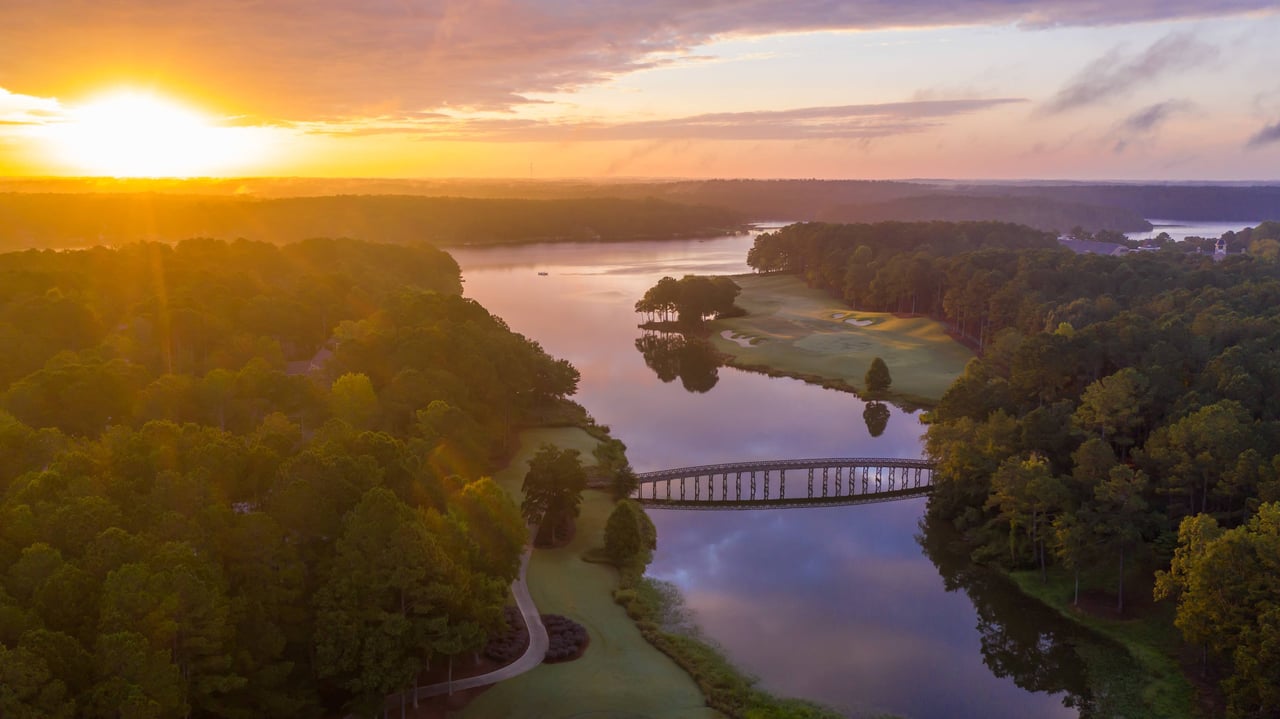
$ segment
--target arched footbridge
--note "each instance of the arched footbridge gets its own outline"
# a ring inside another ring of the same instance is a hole
[[[927,494],[932,488],[934,464],[922,459],[861,458],[825,458],[744,462],[669,469],[637,474],[637,490],[631,495],[646,507],[698,510],[736,509],[755,509],[860,504],[895,500]]]

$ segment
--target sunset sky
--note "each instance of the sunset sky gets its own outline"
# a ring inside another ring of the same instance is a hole
[[[256,175],[430,177],[675,177],[1018,178],[1280,180],[1280,15],[1273,0],[975,0],[787,0],[459,0],[270,0],[4,0],[0,10],[0,175]]]

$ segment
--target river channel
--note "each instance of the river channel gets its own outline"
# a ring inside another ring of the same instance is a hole
[[[1077,717],[1088,693],[1080,646],[1096,648],[1074,628],[1025,599],[1005,583],[951,555],[944,531],[922,527],[924,498],[860,506],[727,512],[650,511],[660,537],[650,576],[677,584],[699,629],[771,692],[818,701],[856,717],[888,713],[906,717]],[[916,414],[893,408],[884,431],[873,438],[863,417],[864,403],[852,394],[724,367],[690,392],[679,379],[663,382],[635,347],[642,333],[632,305],[663,275],[742,273],[750,235],[701,240],[599,244],[551,244],[450,250],[463,269],[464,291],[553,355],[569,360],[582,374],[577,400],[628,445],[628,456],[637,471],[723,462],[811,457],[920,457],[923,428]]]

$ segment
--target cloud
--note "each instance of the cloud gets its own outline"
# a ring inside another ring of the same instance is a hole
[[[57,100],[13,93],[0,87],[0,125],[34,125],[43,124],[61,116],[62,110]]]
[[[1122,121],[1120,128],[1127,133],[1144,134],[1152,132],[1172,116],[1192,108],[1193,104],[1185,100],[1170,99],[1166,101],[1150,105],[1135,112]]]
[[[1280,120],[1264,127],[1252,136],[1250,138],[1246,144],[1246,147],[1253,149],[1280,142]]]
[[[1191,110],[1195,105],[1187,100],[1171,99],[1144,107],[1134,112],[1121,121],[1112,134],[1114,138],[1113,154],[1122,154],[1133,142],[1155,133],[1161,125],[1173,116]]]
[[[442,121],[434,120],[418,123],[392,122],[388,124],[313,126],[311,131],[339,134],[417,133],[434,139],[518,142],[651,141],[650,152],[665,142],[684,140],[774,140],[865,139],[918,132],[942,125],[948,118],[1026,101],[1018,98],[991,99],[941,100],[802,108],[783,110],[702,114],[677,118],[628,122],[548,121],[502,118],[458,118]]]
[[[332,119],[391,115],[426,109],[502,109],[527,102],[532,94],[570,90],[638,70],[691,61],[689,53],[720,38],[791,32],[1013,23],[1028,27],[1108,24],[1272,11],[1275,0],[1224,0],[1211,5],[1195,0],[1041,0],[975,0],[958,4],[949,0],[720,0],[711,3],[682,0],[599,0],[570,3],[553,0],[225,0],[101,0],[46,0],[6,4],[0,35],[6,87],[67,98],[112,81],[141,81],[215,101],[233,114],[251,111],[268,121]]]
[[[1216,57],[1218,53],[1217,48],[1197,40],[1188,33],[1174,33],[1165,36],[1136,56],[1127,57],[1118,50],[1112,50],[1089,64],[1053,96],[1041,109],[1046,113],[1060,113],[1103,102],[1121,96],[1142,85],[1153,81],[1167,74],[1194,67]]]

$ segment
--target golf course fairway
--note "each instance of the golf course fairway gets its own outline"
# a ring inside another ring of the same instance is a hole
[[[748,315],[709,322],[714,348],[731,357],[731,366],[795,377],[862,393],[865,374],[873,358],[880,356],[889,368],[893,385],[880,397],[911,406],[934,406],[975,354],[949,336],[941,323],[925,317],[900,317],[890,313],[854,311],[820,290],[807,287],[800,277],[792,274],[734,275],[733,280],[743,289],[736,302]]]

